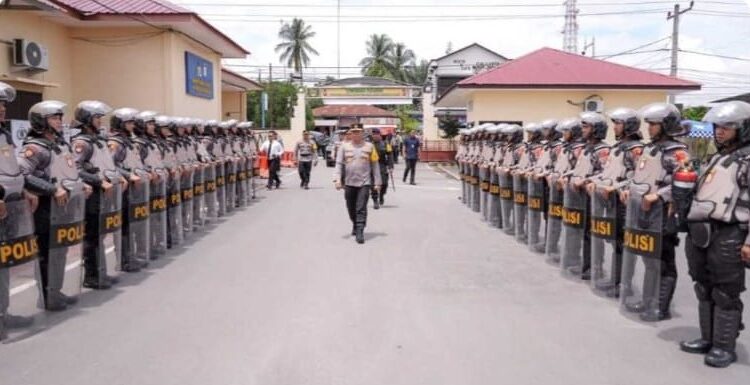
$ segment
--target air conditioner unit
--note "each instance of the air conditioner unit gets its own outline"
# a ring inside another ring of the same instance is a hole
[[[14,39],[13,46],[13,64],[17,66],[22,66],[32,70],[46,71],[49,67],[49,61],[47,49],[40,44],[32,41],[21,39]]]
[[[588,99],[584,101],[584,111],[589,112],[594,112],[601,113],[604,109],[604,104],[602,100]]]

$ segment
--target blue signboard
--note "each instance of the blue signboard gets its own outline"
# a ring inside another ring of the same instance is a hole
[[[195,96],[207,99],[213,99],[213,66],[211,62],[187,51],[185,53],[185,75],[186,93]]]

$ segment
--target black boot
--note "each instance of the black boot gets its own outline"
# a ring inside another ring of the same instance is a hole
[[[373,198],[373,207],[376,211],[377,210],[380,208],[380,203],[378,199],[379,198]]]
[[[98,277],[92,276],[88,276],[84,278],[83,287],[96,290],[106,290],[111,288],[112,284],[109,280],[105,278],[100,280]]]
[[[740,323],[742,315],[739,310],[727,310],[714,307],[714,313],[713,336],[713,346],[705,357],[704,362],[706,365],[719,368],[724,368],[736,361],[737,357],[735,352],[736,340],[738,336]]]
[[[27,327],[32,325],[34,321],[32,317],[27,317],[8,314],[0,315],[1,319],[0,318],[0,323],[4,324],[5,328],[10,329]]]
[[[364,244],[365,241],[363,233],[363,227],[362,229],[361,227],[356,229],[356,242],[359,244]]]
[[[670,306],[675,288],[676,278],[672,277],[662,277],[660,283],[658,299],[658,303],[648,309],[640,315],[641,320],[648,322],[653,322],[671,319]]]
[[[714,303],[710,301],[699,301],[699,323],[701,335],[701,338],[691,341],[684,341],[680,343],[680,349],[685,352],[697,354],[704,354],[708,353],[712,346],[713,318],[714,317],[713,313]]]
[[[46,310],[51,311],[62,311],[66,309],[68,305],[66,300],[66,296],[62,295],[62,293],[56,290],[49,290],[46,297],[45,306]]]

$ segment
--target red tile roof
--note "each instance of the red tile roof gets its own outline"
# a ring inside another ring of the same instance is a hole
[[[699,90],[701,84],[652,72],[549,48],[542,48],[510,61],[504,63],[493,69],[463,80],[455,85],[459,88],[576,88],[640,89]]]
[[[313,109],[313,113],[314,117],[392,117],[396,117],[395,113],[391,111],[368,105],[326,105]]]
[[[191,14],[194,12],[164,0],[62,0],[55,0],[68,6],[86,15],[95,14]]]

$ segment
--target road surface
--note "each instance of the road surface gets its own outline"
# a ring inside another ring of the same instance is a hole
[[[680,278],[673,320],[647,325],[623,318],[614,301],[593,295],[586,285],[561,278],[557,270],[498,230],[490,228],[458,201],[459,183],[420,163],[415,186],[397,184],[397,191],[389,191],[384,209],[370,210],[365,245],[355,244],[344,206],[343,193],[332,190],[332,171],[321,164],[314,170],[310,191],[299,190],[297,175],[286,169],[282,190],[260,192],[258,201],[197,235],[185,247],[152,264],[146,272],[127,275],[114,290],[85,293],[73,310],[52,316],[50,328],[22,340],[0,345],[0,384],[7,385],[120,385],[258,384],[263,385],[387,385],[610,384],[746,384],[750,376],[750,333],[743,333],[738,349],[740,362],[723,371],[703,366],[702,356],[680,353],[677,341],[698,335],[696,307],[683,256],[680,252]]]

